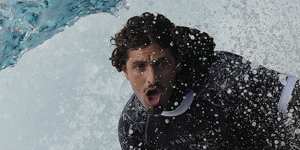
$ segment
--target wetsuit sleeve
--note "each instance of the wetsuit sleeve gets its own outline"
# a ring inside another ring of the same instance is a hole
[[[233,138],[239,143],[239,147],[246,147],[254,149],[266,149],[287,148],[290,144],[291,138],[293,135],[290,130],[292,126],[285,126],[289,119],[285,117],[290,115],[288,114],[284,114],[279,110],[279,106],[282,92],[285,87],[281,82],[281,78],[285,75],[270,69],[252,64],[248,61],[241,57],[230,53],[221,53],[219,61],[215,66],[215,69],[213,81],[217,90],[222,92],[222,96],[224,107],[227,108],[227,115],[226,120],[228,121],[229,129]],[[293,103],[294,108],[293,111],[296,112],[299,106]],[[291,100],[295,103],[300,100]],[[292,97],[297,99],[295,93]],[[293,92],[297,91],[296,87]]]

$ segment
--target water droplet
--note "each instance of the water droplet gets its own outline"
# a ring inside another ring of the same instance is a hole
[[[231,94],[232,92],[231,88],[230,90],[229,88],[227,91],[228,94]]]
[[[190,34],[189,35],[190,39],[194,40],[195,38],[195,36]]]
[[[178,106],[178,102],[176,102],[178,101],[174,102],[174,106]]]
[[[300,134],[300,129],[299,128],[295,130],[295,134]]]
[[[168,124],[169,124],[170,120],[169,122],[169,119],[165,119],[165,123]]]
[[[133,134],[133,130],[131,129],[130,128],[128,133],[130,134],[128,135],[132,135]]]
[[[267,95],[268,97],[272,97],[272,95],[269,91]]]

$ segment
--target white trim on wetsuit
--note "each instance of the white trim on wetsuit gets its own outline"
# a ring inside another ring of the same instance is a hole
[[[278,108],[280,112],[284,113],[288,113],[288,105],[292,95],[293,90],[298,79],[294,76],[290,75],[287,76],[287,81],[281,93],[280,98],[278,105]]]
[[[163,116],[168,116],[168,117],[181,115],[182,114],[187,111],[192,103],[194,98],[193,93],[193,91],[192,90],[188,90],[187,94],[185,95],[185,99],[183,99],[183,100],[179,106],[174,110],[170,111],[164,111],[160,114]]]

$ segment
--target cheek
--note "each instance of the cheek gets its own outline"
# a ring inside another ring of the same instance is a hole
[[[169,68],[169,72],[168,70],[167,74],[170,78],[171,77],[175,77],[176,75],[176,67],[174,63],[171,68],[170,70]]]
[[[176,78],[176,71],[172,70],[171,72],[168,72],[163,75],[163,79],[162,80],[167,82],[164,83],[168,83],[167,84],[171,82],[169,81],[174,81]]]
[[[135,91],[139,91],[143,90],[144,81],[141,77],[133,76],[129,79],[132,87]]]

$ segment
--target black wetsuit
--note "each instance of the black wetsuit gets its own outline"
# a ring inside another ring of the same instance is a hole
[[[204,84],[192,89],[193,95],[193,100],[188,110],[181,114],[176,116],[166,116],[150,113],[146,111],[135,95],[130,98],[123,111],[119,123],[119,139],[123,150],[132,149],[168,149],[172,150],[225,149],[291,149],[296,147],[300,148],[300,124],[299,120],[300,106],[300,98],[299,81],[294,80],[288,81],[289,87],[293,89],[291,92],[293,96],[290,101],[284,96],[283,91],[288,95],[286,79],[291,78],[274,71],[265,68],[261,66],[252,66],[250,62],[237,55],[226,52],[216,52],[215,61],[210,67]],[[289,101],[289,108],[284,107],[284,101]]]

